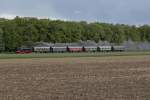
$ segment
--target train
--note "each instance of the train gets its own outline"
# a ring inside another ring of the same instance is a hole
[[[125,47],[123,46],[118,46],[114,45],[116,46],[37,46],[30,48],[23,48],[16,51],[17,54],[26,54],[34,52],[37,53],[63,53],[68,52],[72,53],[79,52],[121,52],[125,51]]]

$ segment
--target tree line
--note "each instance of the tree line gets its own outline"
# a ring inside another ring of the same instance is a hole
[[[15,19],[11,20],[1,18],[0,21],[0,51],[4,50],[9,51],[13,51],[17,48],[23,45],[30,45],[33,43],[41,41],[45,42],[60,43],[69,43],[81,41],[92,40],[96,42],[103,41],[107,41],[111,43],[117,43],[119,44],[125,41],[131,40],[137,42],[147,41],[150,42],[150,27],[149,25],[145,25],[138,27],[134,26],[134,25],[114,24],[103,23],[97,22],[89,23],[85,21],[76,22],[74,21],[51,20],[49,19],[42,19],[23,17],[25,18],[17,17]]]

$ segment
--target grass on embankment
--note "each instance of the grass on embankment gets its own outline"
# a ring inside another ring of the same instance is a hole
[[[145,51],[147,52],[103,52],[87,53],[40,53],[24,54],[4,54],[6,53],[0,54],[0,59],[13,59],[28,58],[56,58],[71,57],[100,57],[115,56],[137,56],[146,55],[150,55],[150,51]]]

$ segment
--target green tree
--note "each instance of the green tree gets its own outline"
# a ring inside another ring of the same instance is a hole
[[[124,31],[120,25],[117,25],[112,28],[113,32],[111,42],[120,44],[121,43],[125,40],[125,35]]]
[[[5,44],[4,46],[7,51],[13,51],[18,47],[24,45],[29,45],[33,43],[41,41],[48,42],[52,42],[54,43],[59,42],[63,43],[70,42],[77,42],[81,40],[84,41],[91,40],[97,42],[101,40],[102,41],[106,41],[116,43],[121,43],[127,40],[138,41],[150,41],[150,26],[148,25],[144,25],[140,27],[133,26],[121,24],[111,24],[96,22],[92,23],[88,23],[84,21],[79,22],[69,21],[54,20],[46,19],[39,19],[31,17],[32,18],[28,17],[22,18],[17,16],[16,18],[12,20],[4,19],[0,18],[0,44],[2,48],[4,43]]]
[[[3,39],[3,31],[0,27],[0,52],[4,51],[5,49],[5,47]]]

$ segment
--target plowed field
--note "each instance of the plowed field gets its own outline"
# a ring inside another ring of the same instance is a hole
[[[77,58],[50,58],[42,59],[44,58],[34,59],[8,59],[0,60],[0,100],[149,100],[150,98],[150,56],[123,56],[119,57],[102,57],[100,58],[96,57],[92,57],[86,58],[87,57]]]

